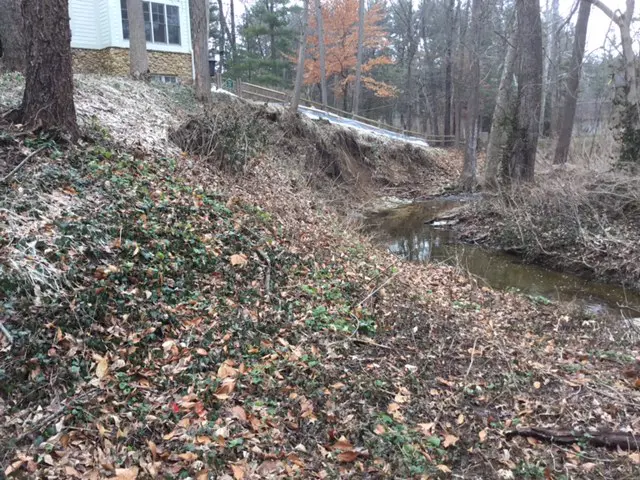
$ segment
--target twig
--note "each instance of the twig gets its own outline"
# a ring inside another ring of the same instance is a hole
[[[475,352],[476,345],[478,338],[477,336],[474,340],[474,341],[472,349],[470,362],[467,370],[464,377],[465,381],[468,376],[470,372],[473,365]]]
[[[356,307],[361,305],[363,304],[370,298],[374,295],[386,285],[394,278],[399,274],[401,270],[399,268],[395,273],[388,278],[381,284],[369,293],[368,295],[355,305]]]
[[[0,322],[0,330],[8,340],[9,344],[13,344],[14,339],[13,338],[9,331],[6,328],[2,322]]]
[[[43,146],[32,152],[24,159],[8,174],[3,178],[0,180],[0,184],[5,182],[15,174],[26,162],[34,156],[46,148],[47,148],[47,146]]]

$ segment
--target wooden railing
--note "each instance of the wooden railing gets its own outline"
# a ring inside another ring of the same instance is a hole
[[[424,140],[431,145],[436,146],[460,146],[464,144],[464,140],[458,138],[454,135],[428,135],[418,132],[407,130],[391,125],[329,106],[323,107],[321,103],[315,101],[307,98],[301,98],[299,103],[303,106],[311,107],[349,119],[353,119],[371,126],[393,132],[407,137]],[[240,97],[256,101],[281,103],[285,104],[289,103],[292,97],[291,92],[264,87],[239,80],[230,80],[224,81],[219,77],[217,77],[218,88],[224,88],[233,92]]]

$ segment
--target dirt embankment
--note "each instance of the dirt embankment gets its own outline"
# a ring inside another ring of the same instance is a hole
[[[362,238],[346,229],[311,181],[292,184],[292,178],[307,179],[306,165],[327,165],[322,157],[290,159],[286,151],[262,146],[249,154],[240,174],[223,173],[219,163],[238,150],[222,150],[209,161],[171,147],[160,153],[144,147],[145,138],[122,138],[97,123],[85,127],[91,140],[69,147],[43,137],[32,137],[10,126],[0,126],[4,164],[15,165],[42,147],[0,190],[0,321],[10,337],[0,332],[0,464],[5,475],[21,478],[448,478],[453,474],[466,478],[638,478],[638,454],[595,448],[584,442],[569,448],[505,434],[521,425],[569,429],[640,430],[637,336],[618,322],[586,318],[480,286],[453,268],[406,264],[372,247]],[[161,108],[147,103],[151,98],[166,102],[163,108],[182,116],[172,127],[189,120],[180,104],[144,85],[140,109]],[[117,111],[119,98],[114,95],[99,108]]]
[[[477,241],[517,254],[527,261],[542,264],[557,270],[569,271],[604,281],[617,283],[640,291],[640,176],[614,171],[602,173],[557,170],[551,175],[545,175],[537,179],[536,184],[501,193],[477,202],[467,214],[467,222],[463,231],[463,239]]]

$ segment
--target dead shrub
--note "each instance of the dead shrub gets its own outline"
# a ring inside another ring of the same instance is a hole
[[[529,261],[549,264],[573,271],[586,272],[598,277],[616,281],[634,288],[640,287],[640,247],[636,239],[640,233],[640,177],[613,172],[602,173],[567,171],[558,170],[553,176],[549,175],[535,185],[516,188],[503,192],[491,199],[477,204],[475,212],[491,230],[490,239],[502,248],[517,253]]]

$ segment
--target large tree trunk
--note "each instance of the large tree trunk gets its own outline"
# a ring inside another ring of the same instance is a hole
[[[56,130],[68,135],[75,140],[79,134],[76,119],[76,114],[73,97],[73,81],[71,47],[71,32],[69,22],[68,0],[22,0],[22,15],[24,23],[24,37],[27,43],[26,58],[26,83],[21,107],[11,115],[11,119],[22,123],[31,128],[47,130]]]
[[[193,52],[195,75],[195,90],[196,98],[202,102],[206,102],[210,101],[211,95],[211,81],[209,72],[208,55],[208,0],[189,0],[192,47]]]
[[[24,72],[25,66],[25,45],[23,33],[24,28],[21,12],[21,0],[0,0],[0,71],[13,71]]]
[[[591,6],[589,2],[583,0],[580,4],[576,25],[575,36],[567,89],[567,93],[564,108],[561,117],[560,129],[558,141],[555,152],[554,161],[555,164],[563,164],[567,161],[575,117],[579,83],[582,63],[584,55],[588,22],[590,14]]]
[[[472,8],[470,48],[469,57],[471,60],[471,66],[469,78],[469,96],[467,113],[467,135],[463,169],[461,177],[461,186],[466,191],[473,191],[476,186],[477,154],[476,156],[479,108],[480,84],[480,63],[481,25],[482,0],[473,0]]]
[[[297,113],[299,104],[304,76],[304,69],[308,24],[308,0],[304,0],[303,5],[303,13],[302,26],[296,73],[296,78],[293,97],[290,108],[292,113]]]
[[[364,30],[364,21],[365,5],[364,0],[359,0],[359,10],[358,33],[358,42],[357,55],[356,72],[355,85],[352,109],[353,113],[357,115],[359,106],[361,87],[361,76],[363,56]]]
[[[539,0],[516,0],[517,26],[517,49],[519,58],[517,71],[518,95],[518,103],[517,112],[507,151],[509,155],[505,170],[507,180],[517,182],[532,181],[534,177],[536,153],[539,133],[539,122],[542,82],[542,36]]]
[[[445,146],[449,146],[451,143],[449,136],[453,135],[451,126],[452,116],[453,85],[452,66],[453,61],[452,56],[453,44],[455,0],[451,0],[447,12],[447,23],[445,27],[447,30],[445,60],[445,101],[444,126]]]
[[[326,60],[326,56],[324,38],[324,29],[322,11],[321,0],[315,0],[317,32],[319,49],[320,76],[321,94],[323,110],[324,108],[326,111],[328,101],[327,96]]]
[[[512,116],[511,99],[511,93],[513,85],[513,78],[516,54],[516,33],[514,28],[507,41],[506,53],[501,77],[495,105],[492,117],[491,130],[489,136],[486,154],[486,159],[484,177],[484,185],[489,188],[494,188],[497,184],[498,176],[500,169],[500,165],[503,158],[503,149],[507,140],[508,126],[508,119]]]
[[[138,79],[144,79],[148,78],[149,72],[149,63],[146,43],[146,39],[142,0],[127,0],[127,11],[129,27],[129,43],[130,73],[133,78]]]

